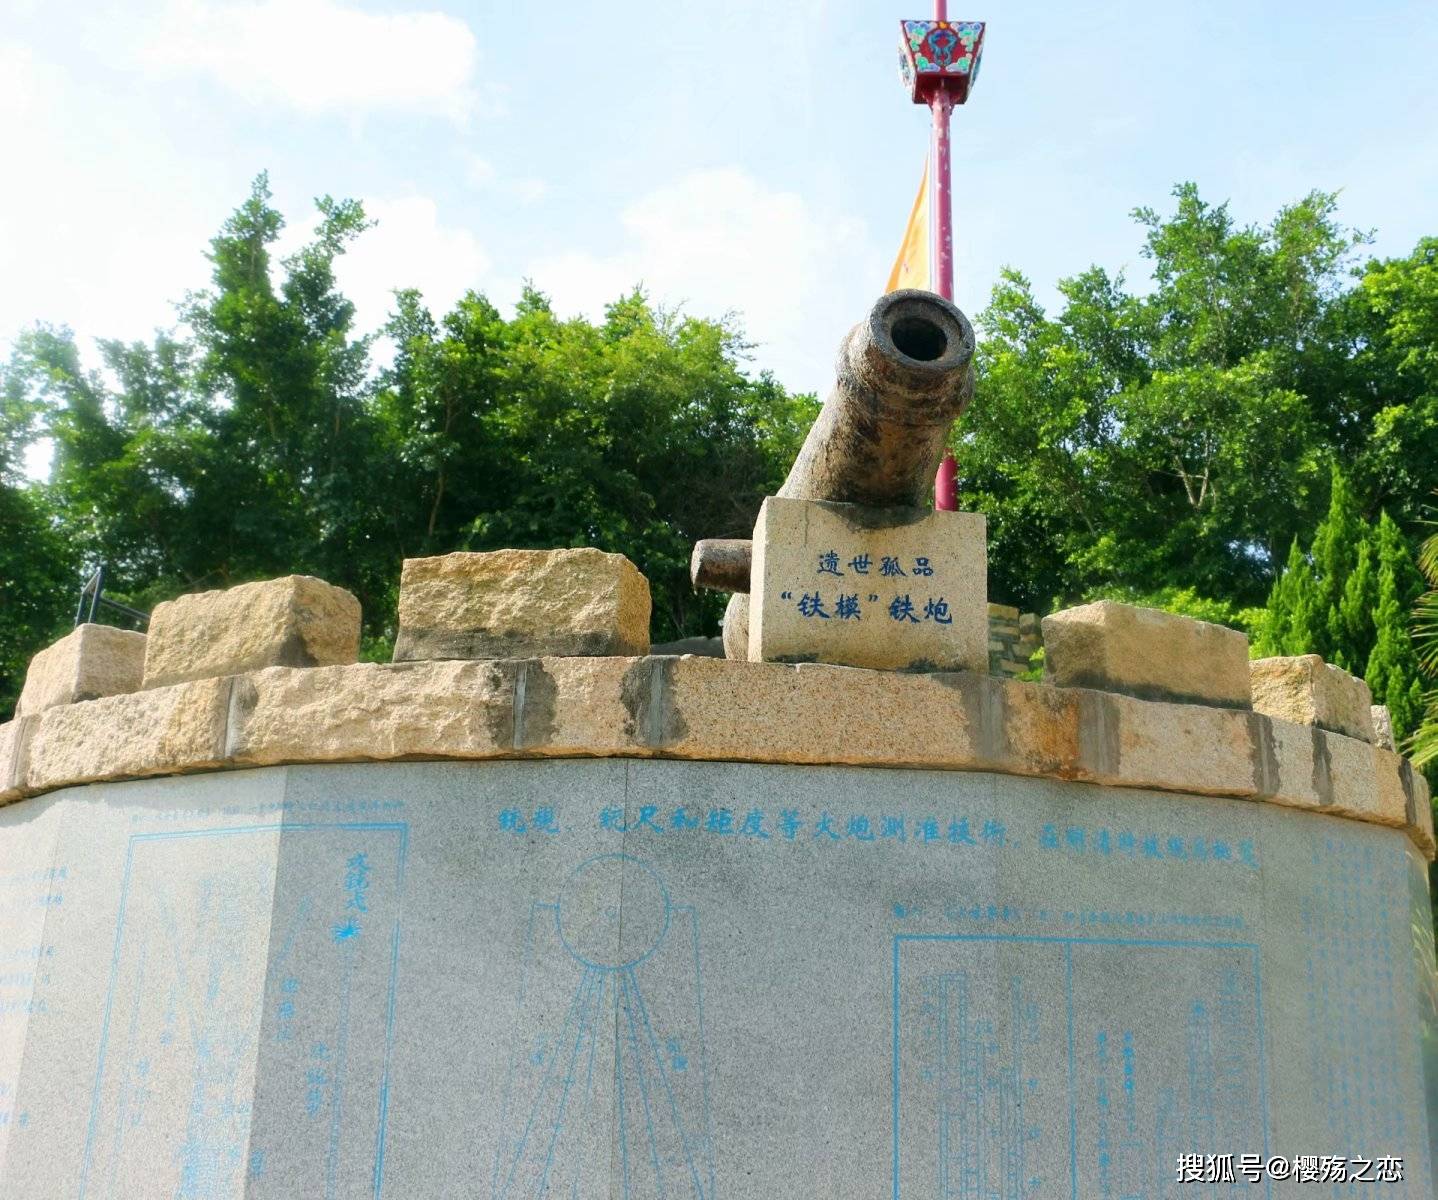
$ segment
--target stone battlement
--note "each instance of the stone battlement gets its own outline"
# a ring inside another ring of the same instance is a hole
[[[1398,754],[1362,739],[1252,711],[1138,699],[1123,694],[1018,682],[969,672],[908,674],[823,665],[732,662],[700,657],[553,657],[264,669],[59,706],[0,726],[0,802],[88,783],[265,765],[433,759],[644,758],[928,768],[1044,777],[1126,788],[1243,798],[1403,829],[1431,860],[1436,850],[1426,781]]]
[[[1363,682],[1311,656],[1250,662],[1242,633],[1157,611],[1103,601],[1045,618],[1046,682],[964,671],[903,672],[831,665],[613,653],[612,645],[647,650],[648,584],[626,559],[592,550],[457,555],[407,562],[399,601],[404,662],[356,663],[360,612],[352,595],[301,575],[185,597],[157,609],[148,637],[84,625],[35,658],[15,720],[0,726],[0,804],[83,784],[257,766],[434,759],[641,758],[980,771],[1185,794],[1243,798],[1401,829],[1432,860],[1436,848],[1425,780],[1386,743]]]

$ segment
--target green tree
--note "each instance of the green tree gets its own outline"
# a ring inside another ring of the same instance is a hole
[[[1366,678],[1375,703],[1388,705],[1395,737],[1403,739],[1417,728],[1421,707],[1422,667],[1408,628],[1410,609],[1422,580],[1412,554],[1396,523],[1383,511],[1375,524],[1364,521],[1357,513],[1352,490],[1338,471],[1334,472],[1328,513],[1316,530],[1309,554],[1303,554],[1295,538],[1286,566],[1274,585],[1255,640],[1255,652],[1261,655],[1321,654],[1326,660]]]
[[[981,317],[980,386],[957,442],[965,498],[989,514],[994,592],[1021,604],[1040,604],[1114,587],[1143,592],[1173,586],[1240,606],[1258,604],[1271,585],[1284,548],[1315,522],[1326,451],[1314,403],[1303,391],[1303,365],[1318,339],[1352,251],[1363,239],[1335,223],[1333,196],[1317,192],[1282,211],[1268,227],[1238,227],[1224,205],[1211,206],[1187,183],[1175,190],[1176,210],[1166,218],[1149,209],[1136,210],[1155,287],[1143,296],[1097,266],[1059,284],[1064,306],[1054,319],[1043,313],[1023,275],[1005,271]]]
[[[1359,670],[1372,644],[1371,604],[1374,597],[1372,551],[1368,544],[1368,526],[1359,513],[1353,490],[1335,464],[1331,473],[1329,508],[1314,537],[1311,553],[1313,576],[1316,586],[1313,596],[1317,642],[1324,650],[1313,649],[1305,652],[1319,652],[1336,665],[1349,670]],[[1352,588],[1349,608],[1345,609],[1345,594]]]
[[[1309,387],[1326,401],[1321,416],[1325,437],[1345,461],[1369,511],[1386,508],[1407,536],[1417,539],[1430,498],[1438,484],[1438,310],[1438,238],[1427,237],[1407,257],[1367,263],[1356,286],[1334,300],[1322,342],[1308,357]]]
[[[1404,742],[1419,727],[1423,706],[1423,690],[1418,667],[1418,661],[1408,627],[1409,609],[1402,603],[1394,565],[1386,564],[1379,570],[1378,605],[1374,613],[1375,641],[1366,666],[1365,676],[1375,704],[1385,705],[1389,712],[1395,741]]]
[[[6,569],[7,587],[35,584],[47,598],[8,641],[18,664],[54,634],[55,596],[72,604],[81,563],[106,562],[111,591],[141,607],[186,592],[297,571],[316,574],[357,592],[365,609],[367,655],[386,658],[393,634],[398,567],[402,557],[508,546],[596,545],[629,554],[652,579],[656,639],[715,630],[723,598],[693,592],[686,579],[689,550],[696,537],[747,534],[762,496],[776,489],[817,408],[813,396],[790,396],[768,375],[747,373],[747,347],[735,326],[656,310],[639,291],[616,300],[601,323],[558,319],[543,295],[528,289],[510,319],[473,292],[437,321],[414,291],[398,290],[388,329],[394,360],[378,375],[371,369],[369,340],[355,335],[353,307],[336,286],[335,262],[369,225],[355,203],[321,198],[314,232],[302,249],[280,260],[273,252],[284,225],[262,175],[210,245],[211,287],[185,298],[178,327],[144,343],[100,342],[100,370],[89,369],[69,331],[39,328],[22,333],[0,379],[5,399],[7,465],[42,431],[55,439],[54,469],[48,487],[25,487],[12,466],[4,467],[6,524],[35,531],[13,548],[26,568]],[[28,611],[17,590],[0,622]],[[14,692],[14,669],[6,658],[2,687]]]
[[[791,397],[766,374],[753,379],[740,369],[746,347],[732,326],[656,310],[636,291],[609,306],[603,324],[558,319],[544,296],[529,289],[508,322],[482,297],[471,294],[437,322],[411,293],[401,293],[388,332],[399,348],[376,402],[404,480],[406,552],[533,546],[597,545],[629,555],[649,577],[655,605],[655,639],[714,630],[723,598],[694,592],[687,580],[688,556],[697,537],[747,534],[763,496],[776,489],[817,408],[812,397]]]
[[[106,375],[86,369],[69,332],[40,328],[21,335],[4,384],[42,411],[56,450],[49,493],[65,539],[87,563],[106,562],[113,590],[144,607],[178,593],[295,571],[314,573],[349,587],[370,604],[393,576],[393,539],[385,540],[386,500],[377,471],[377,426],[368,409],[367,342],[351,335],[353,308],[334,288],[333,261],[366,226],[360,208],[351,202],[318,201],[319,221],[312,241],[274,268],[269,252],[283,225],[262,177],[211,245],[213,287],[186,300],[181,331],[158,334],[152,344],[99,343]]]
[[[18,698],[29,656],[64,631],[78,591],[78,571],[75,552],[59,533],[55,516],[42,489],[24,480],[23,472],[24,453],[38,435],[42,405],[8,376],[0,380],[0,528],[6,531],[0,539],[0,715],[9,714]],[[16,347],[12,363],[25,357],[24,345]]]
[[[1326,626],[1317,602],[1318,590],[1312,563],[1295,537],[1291,543],[1287,560],[1272,588],[1263,617],[1259,624],[1253,650],[1260,656],[1289,656],[1310,653],[1313,646],[1321,643]]]
[[[1420,665],[1428,680],[1438,679],[1438,533],[1433,533],[1421,544],[1417,558],[1417,566],[1428,588],[1419,597],[1413,609],[1412,638],[1418,654]],[[1424,693],[1416,727],[1409,742],[1409,751],[1415,763],[1425,767],[1432,783],[1438,784],[1433,778],[1438,761],[1438,687]]]

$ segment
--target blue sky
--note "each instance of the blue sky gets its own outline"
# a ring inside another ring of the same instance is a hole
[[[906,217],[927,145],[927,114],[904,97],[895,70],[899,18],[930,15],[928,6],[867,2],[463,3],[452,0],[0,0],[0,314],[0,340],[34,319],[70,324],[82,336],[142,337],[173,320],[172,302],[207,280],[204,246],[262,168],[299,238],[317,194],[360,197],[379,222],[345,262],[341,277],[368,329],[382,322],[391,286],[418,285],[438,310],[473,286],[507,307],[529,277],[565,312],[599,313],[604,302],[639,282],[658,300],[703,315],[737,312],[755,342],[754,361],[797,389],[824,389],[838,340],[880,291]],[[982,79],[955,121],[957,291],[961,308],[977,314],[1002,264],[1020,267],[1050,301],[1056,279],[1096,262],[1143,277],[1133,206],[1165,207],[1173,183],[1189,178],[1245,221],[1264,221],[1312,188],[1341,189],[1341,218],[1376,233],[1375,254],[1398,255],[1438,228],[1438,10],[1428,3],[1061,3],[1032,0],[954,0],[953,17],[989,21]]]

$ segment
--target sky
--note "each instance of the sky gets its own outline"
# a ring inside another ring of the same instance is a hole
[[[826,390],[839,340],[881,292],[917,186],[928,144],[928,112],[907,100],[897,77],[898,20],[932,15],[927,5],[855,0],[483,3],[423,0],[0,0],[0,344],[35,320],[71,326],[81,338],[141,339],[175,323],[175,302],[208,282],[207,243],[265,169],[293,249],[310,225],[315,196],[358,197],[377,223],[341,262],[339,277],[366,331],[383,324],[394,287],[417,286],[438,314],[473,287],[507,310],[528,278],[562,314],[601,315],[604,304],[640,283],[654,300],[702,317],[735,313],[754,344],[752,363],[796,390]],[[953,18],[988,20],[982,77],[954,120],[956,301],[976,316],[1003,265],[1020,268],[1051,305],[1057,281],[1096,262],[1140,284],[1147,274],[1133,207],[1168,208],[1174,184],[1189,179],[1243,222],[1263,223],[1314,188],[1340,191],[1340,219],[1376,234],[1373,254],[1402,255],[1438,227],[1438,12],[1431,0],[1357,5],[1293,0],[1060,4],[1053,0],[953,0]]]

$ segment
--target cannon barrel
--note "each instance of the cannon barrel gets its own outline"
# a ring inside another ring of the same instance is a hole
[[[970,323],[954,304],[925,290],[902,290],[884,295],[845,337],[838,353],[835,383],[777,495],[876,506],[921,506],[928,503],[934,475],[950,429],[972,397],[974,337]],[[734,591],[725,617],[726,654],[743,658],[747,641],[747,582],[753,545],[735,538],[699,541],[690,563],[694,586]]]
[[[782,497],[822,500],[886,507],[926,505],[950,429],[972,396],[974,336],[969,322],[955,305],[931,292],[904,290],[884,295],[842,341],[836,366],[836,382],[778,493]]]

